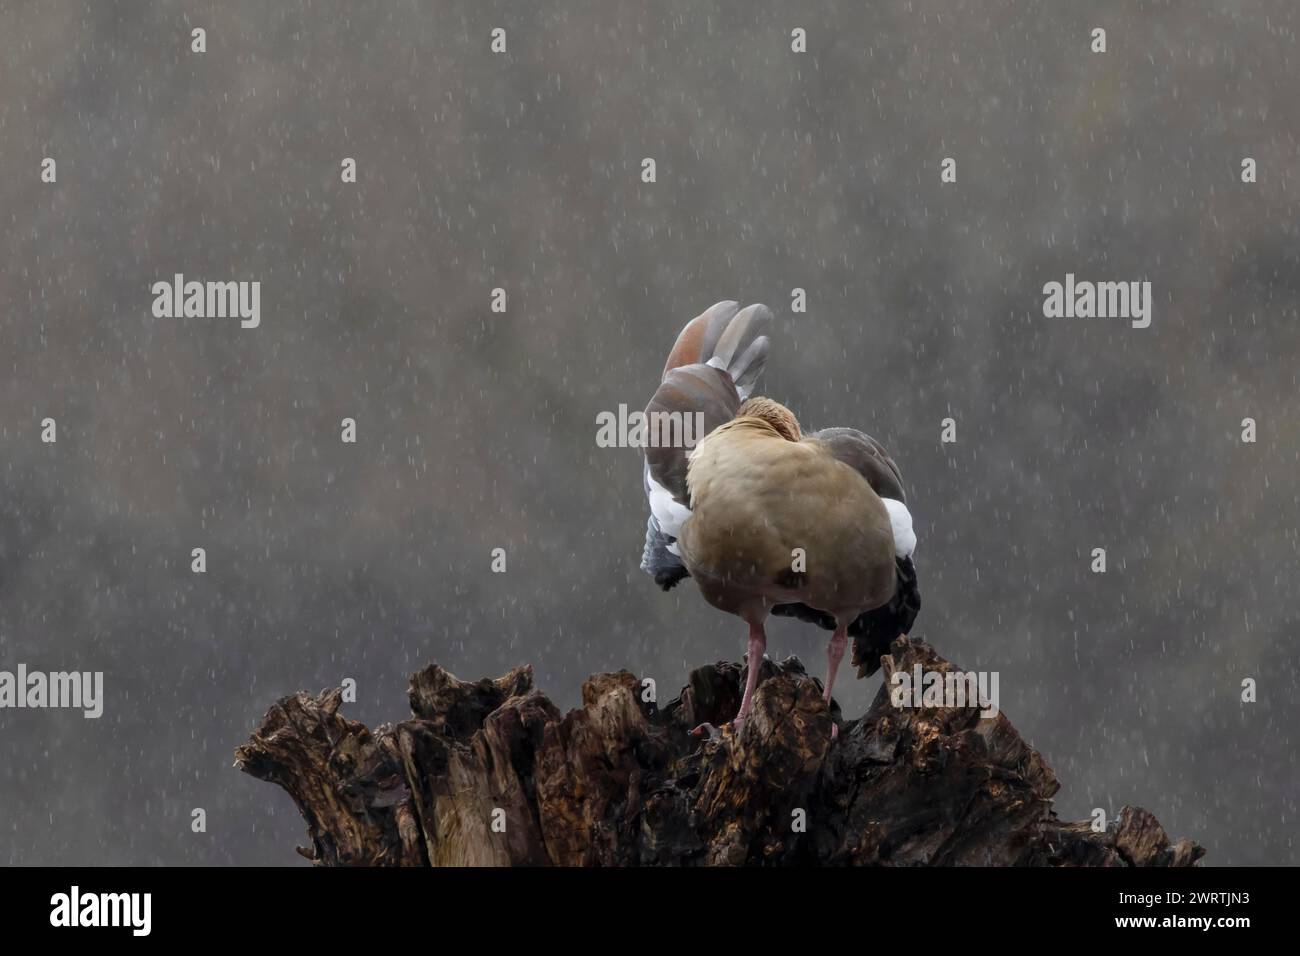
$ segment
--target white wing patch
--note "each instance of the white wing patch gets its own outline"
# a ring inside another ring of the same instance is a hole
[[[911,515],[904,503],[895,499],[887,498],[882,498],[890,517],[895,544],[896,555],[900,557],[908,557],[914,552],[917,542],[917,537],[913,529]]]
[[[691,516],[690,510],[678,502],[666,488],[659,484],[647,471],[646,478],[650,509],[661,531],[674,539],[679,537],[681,527],[687,518]],[[670,545],[668,549],[677,555],[676,549]]]

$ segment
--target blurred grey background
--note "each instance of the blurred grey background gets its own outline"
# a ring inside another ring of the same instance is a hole
[[[406,675],[432,660],[473,679],[528,661],[561,709],[573,707],[588,673],[629,667],[672,697],[694,665],[743,654],[744,625],[708,607],[689,583],[665,596],[637,568],[646,518],[636,451],[596,447],[596,413],[647,401],[679,325],[722,297],[770,303],[782,323],[763,390],[794,408],[807,427],[853,424],[883,440],[901,464],[918,530],[923,610],[915,632],[963,667],[1001,672],[1001,708],[1060,775],[1063,818],[1136,803],[1209,848],[1208,864],[1297,863],[1297,486],[1300,257],[1297,224],[1296,4],[1277,2],[583,2],[0,3],[0,668],[104,670],[107,702],[99,721],[60,711],[0,710],[0,863],[293,864],[306,828],[286,793],[232,769],[232,752],[279,696],[357,679],[360,699],[346,711],[371,725],[405,716]],[[243,331],[235,319],[154,319],[150,284],[179,272],[196,279],[262,281],[262,327]],[[1135,331],[1122,319],[1044,319],[1041,286],[1065,277],[1153,282],[1154,323]],[[823,668],[826,633],[786,620],[773,623],[770,652]],[[847,717],[861,714],[880,684],[847,678],[836,688]],[[1089,53],[1091,27],[1108,29],[1108,53]],[[208,574],[190,573],[190,548],[207,548]],[[339,442],[341,418],[358,419],[358,444]],[[1092,548],[1107,548],[1109,573],[1089,573]],[[39,182],[42,157],[57,158],[58,184]],[[490,30],[507,29],[508,54],[489,53]],[[43,417],[58,419],[58,444],[40,443]],[[490,573],[492,548],[508,549],[508,573]],[[657,159],[658,183],[640,183],[641,158]],[[1259,702],[1240,703],[1242,678],[1259,681]],[[958,183],[939,183],[944,156],[957,159]],[[1239,182],[1244,156],[1258,160],[1258,183]],[[508,313],[489,312],[494,286],[508,290]],[[807,289],[808,312],[790,314],[792,288]],[[192,27],[207,29],[207,53],[190,53]],[[940,421],[956,419],[958,443],[940,444]],[[1245,416],[1258,419],[1258,443],[1239,441]],[[193,807],[208,811],[208,833],[190,833]],[[358,159],[358,183],[339,182],[346,156]],[[790,52],[793,28],[807,30],[808,53]]]

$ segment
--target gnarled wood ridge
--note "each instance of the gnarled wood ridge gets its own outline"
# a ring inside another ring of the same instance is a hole
[[[1004,715],[982,719],[976,706],[895,708],[888,697],[889,675],[897,669],[953,670],[922,640],[899,638],[883,661],[886,681],[865,717],[845,723],[834,743],[819,684],[794,657],[778,664],[765,660],[752,712],[738,737],[728,730],[712,739],[691,738],[688,729],[704,722],[720,724],[735,713],[743,686],[743,667],[729,662],[694,670],[681,696],[661,708],[642,701],[642,684],[629,672],[595,675],[583,685],[582,706],[564,715],[532,685],[531,667],[520,667],[495,680],[461,681],[434,664],[414,675],[408,689],[412,718],[373,730],[340,714],[341,690],[279,700],[235,757],[241,770],[287,789],[305,817],[312,846],[298,851],[320,865],[938,865],[1189,866],[1205,852],[1187,839],[1173,844],[1150,812],[1127,806],[1105,832],[1058,820],[1051,805],[1059,784],[1041,756],[1024,742]]]

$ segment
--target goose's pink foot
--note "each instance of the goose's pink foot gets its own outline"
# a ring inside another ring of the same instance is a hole
[[[739,735],[743,727],[744,717],[739,716],[720,727],[716,727],[710,723],[704,723],[697,726],[689,732],[692,737],[707,737],[712,738],[717,736],[726,728],[730,728],[734,734]]]

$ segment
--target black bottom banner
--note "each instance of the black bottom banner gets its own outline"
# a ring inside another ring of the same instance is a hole
[[[952,944],[964,930],[1020,940],[1105,936],[1168,937],[1196,933],[1230,942],[1238,933],[1283,926],[1283,912],[1292,902],[1293,869],[1199,869],[1168,870],[812,869],[541,870],[535,869],[334,870],[314,869],[31,869],[4,870],[0,916],[7,931],[81,935],[81,941],[208,940],[219,947],[227,941],[357,943],[361,944],[450,943],[463,936],[489,940],[505,929],[514,941],[531,936],[544,943],[594,944],[593,932],[675,930],[675,924],[701,919],[714,924],[722,911],[739,921],[727,931],[741,934],[751,918],[755,934],[777,919],[807,921],[809,931],[821,933],[849,919],[872,939]]]

